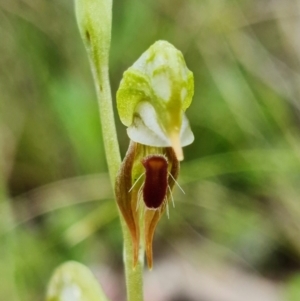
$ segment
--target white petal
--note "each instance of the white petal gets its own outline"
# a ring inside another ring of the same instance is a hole
[[[190,144],[194,141],[194,135],[191,130],[188,119],[187,118],[185,114],[183,114],[183,118],[182,123],[180,134],[181,145],[182,147],[186,146]]]
[[[161,147],[166,147],[170,144],[168,139],[163,131],[158,124],[157,119],[156,113],[152,105],[148,102],[143,102],[138,105],[136,112],[138,114],[134,117],[133,124],[127,128],[127,132],[130,139],[134,141],[145,145]]]
[[[157,116],[155,111],[152,105],[148,102],[143,102],[138,105],[136,111],[137,115],[134,119],[133,124],[127,128],[127,132],[130,139],[138,143],[151,146],[158,147],[171,147],[171,143],[169,139],[163,130],[162,130],[157,121]],[[187,118],[183,112],[183,117],[181,129],[180,133],[181,147],[191,144],[194,140],[194,136],[191,130]]]

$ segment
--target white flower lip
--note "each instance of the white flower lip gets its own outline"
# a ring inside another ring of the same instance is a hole
[[[157,120],[157,115],[152,105],[148,102],[141,102],[136,109],[136,114],[131,125],[127,128],[127,132],[130,139],[135,142],[146,145],[157,147],[173,147],[172,143],[167,135],[160,126]],[[180,131],[180,143],[182,147],[186,146],[190,144],[194,141],[194,136],[190,128],[188,120],[184,113],[183,114],[182,123]]]

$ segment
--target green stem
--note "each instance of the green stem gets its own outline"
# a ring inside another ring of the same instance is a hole
[[[96,88],[99,107],[100,117],[105,150],[110,179],[114,189],[116,176],[121,163],[121,159],[117,137],[113,111],[111,91],[109,77],[109,52],[111,36],[112,4],[112,0],[76,0],[76,14],[81,36],[85,45],[89,58]],[[122,216],[119,211],[123,235],[124,247],[124,259],[127,294],[127,301],[143,301],[143,280],[142,276],[143,266],[143,250],[141,250],[141,259],[135,269],[133,269],[133,251],[130,233]]]
[[[103,138],[106,157],[110,178],[113,187],[114,187],[116,176],[119,169],[121,163],[121,159],[117,137],[115,124],[113,112],[111,91],[109,79],[108,66],[103,66],[95,66],[94,79],[96,87],[99,107],[100,118],[102,129],[102,134]]]
[[[97,90],[97,96],[98,100],[104,145],[108,167],[109,172],[112,185],[114,187],[116,176],[120,166],[121,160],[114,119],[108,69],[107,67],[99,66],[94,66],[94,78]],[[142,256],[134,270],[133,267],[133,250],[131,237],[127,226],[120,212],[119,213],[123,236],[123,257],[125,268],[125,272],[127,292],[127,301],[143,301],[143,280],[142,276],[143,268],[143,259],[144,250],[139,250]]]
[[[117,173],[121,164],[121,160],[114,119],[111,92],[109,78],[108,67],[105,67],[101,66],[94,66],[94,78],[97,91],[97,96],[98,100],[104,145],[108,167],[109,172],[112,185],[114,188]],[[139,260],[137,266],[133,270],[133,252],[131,236],[121,213],[119,211],[123,236],[123,257],[125,268],[125,272],[127,292],[127,301],[143,301],[143,259]],[[144,251],[140,250],[141,255],[140,258],[143,258]]]
[[[123,258],[125,266],[125,272],[127,292],[127,301],[143,301],[143,281],[144,249],[140,247],[139,260],[134,270],[133,267],[133,248],[131,236],[129,232],[128,228],[123,218],[120,213],[123,236],[123,247],[124,245],[123,253]]]

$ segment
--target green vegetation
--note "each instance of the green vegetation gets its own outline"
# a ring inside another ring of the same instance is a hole
[[[267,282],[276,293],[276,297],[262,300],[297,300],[300,268],[300,203],[299,56],[299,9],[296,2],[287,1],[263,3],[259,1],[215,1],[127,0],[114,2],[110,71],[113,99],[116,110],[115,96],[123,73],[155,40],[166,39],[183,52],[188,67],[193,71],[195,80],[195,95],[191,106],[187,113],[196,141],[184,149],[185,159],[182,163],[179,182],[185,191],[185,195],[175,188],[175,209],[170,208],[170,218],[162,217],[154,243],[155,266],[150,276],[160,278],[162,265],[174,283],[168,300],[179,300],[173,296],[178,293],[177,277],[182,285],[180,289],[186,300],[192,298],[191,279],[184,281],[187,266],[209,277],[215,270],[225,273],[229,282],[232,269],[240,271],[240,278],[256,292]],[[74,13],[74,4],[70,1],[13,0],[0,2],[0,247],[0,300],[42,300],[52,273],[58,265],[68,260],[76,260],[90,267],[99,278],[104,290],[112,300],[125,300],[122,272],[122,241],[120,225],[107,170],[95,91],[87,57],[79,35]],[[118,135],[123,157],[128,146],[128,138],[121,122],[116,118]],[[204,293],[206,297],[221,288],[215,283]],[[205,279],[195,276],[193,280],[200,288]],[[181,274],[174,274],[167,262],[177,266]],[[227,281],[227,291],[238,293]],[[247,277],[254,277],[257,281],[255,286]],[[146,278],[145,287],[152,282]],[[167,289],[161,284],[158,289]]]

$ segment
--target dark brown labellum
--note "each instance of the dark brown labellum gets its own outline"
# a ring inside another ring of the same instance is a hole
[[[147,208],[152,209],[158,209],[163,203],[165,199],[167,194],[168,184],[168,164],[167,160],[164,156],[160,155],[150,155],[142,160],[142,163],[145,169],[145,180],[143,188],[143,196],[144,202]]]

